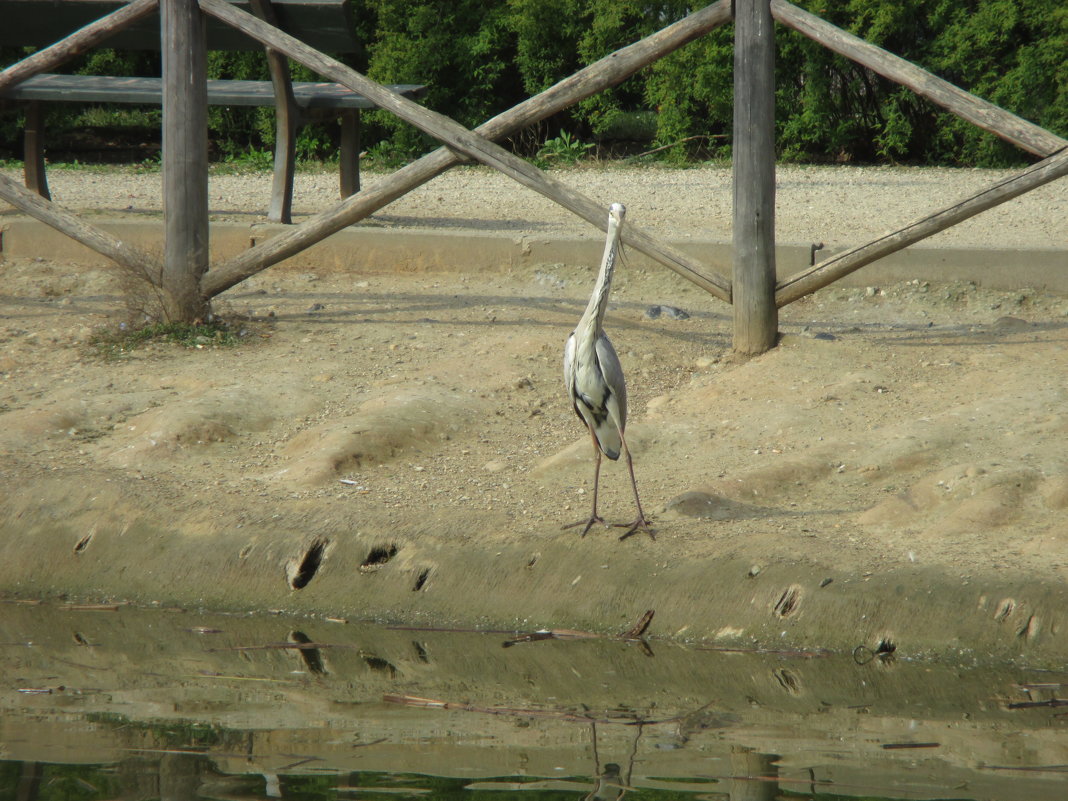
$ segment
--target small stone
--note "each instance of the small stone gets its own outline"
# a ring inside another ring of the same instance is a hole
[[[666,305],[654,305],[647,308],[645,314],[650,319],[656,319],[662,316],[675,320],[685,320],[690,318],[690,315],[685,311],[677,307]]]

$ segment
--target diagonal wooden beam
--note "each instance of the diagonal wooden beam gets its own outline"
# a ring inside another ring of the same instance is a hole
[[[859,38],[784,0],[771,0],[772,15],[779,22],[799,32],[820,44],[906,87],[968,121],[1035,155],[1046,157],[1068,146],[1068,141],[1004,109],[963,90],[902,58]]]
[[[606,218],[603,205],[573,190],[488,140],[485,136],[499,136],[522,123],[509,118],[507,126],[499,122],[504,114],[473,132],[445,117],[394,93],[344,65],[221,0],[199,0],[203,11],[237,28],[267,46],[275,48],[327,78],[345,85],[468,157],[495,168],[562,205],[603,230]],[[330,220],[318,219],[315,239],[302,233],[299,242],[292,236],[269,253],[255,250],[269,246],[274,239],[235,258],[207,274],[202,289],[210,297],[269,265],[309,245],[345,225],[321,232],[341,221],[339,215]],[[720,275],[705,276],[705,268],[677,250],[630,225],[623,241],[724,300],[730,300],[730,282]],[[436,150],[434,171],[427,174],[427,162],[416,169],[417,161],[395,175],[402,176],[379,198],[384,200],[378,208],[459,162],[459,157],[443,158]],[[729,4],[718,3],[699,12],[707,31],[730,18]],[[633,71],[611,63],[612,55],[604,66],[609,86],[622,80]],[[575,84],[567,90],[575,97],[569,103],[600,90]],[[701,34],[677,36],[679,42],[663,52],[668,52]],[[343,216],[349,224],[359,218],[351,208]],[[368,203],[360,211],[363,217],[375,210]],[[365,192],[353,197],[352,207],[358,204]],[[682,30],[687,35],[694,26]],[[411,181],[418,174],[422,180]]]
[[[810,268],[785,279],[778,284],[775,298],[777,306],[782,307],[833,282],[878,259],[893,253],[986,210],[1068,174],[1068,150],[1064,150],[1005,180],[983,190],[954,205],[942,209],[868,243],[833,256]]]
[[[154,263],[151,257],[131,247],[108,232],[84,222],[74,214],[64,210],[0,173],[0,197],[30,216],[54,228],[93,250],[111,259],[134,274],[144,279],[154,286],[159,286],[159,265]]]
[[[136,0],[82,28],[61,40],[4,69],[0,74],[0,95],[6,89],[37,74],[49,71],[68,60],[98,45],[114,34],[133,23],[155,12],[158,6],[158,0]],[[45,6],[40,12],[47,14],[49,10]]]

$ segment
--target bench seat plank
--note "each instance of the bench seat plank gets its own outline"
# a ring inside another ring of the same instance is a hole
[[[160,105],[162,101],[162,78],[42,74],[34,76],[4,92],[4,96],[19,100]],[[271,81],[241,80],[207,80],[208,104],[220,106],[256,106],[271,107],[275,105],[274,90]],[[295,102],[302,108],[368,109],[375,107],[373,103],[363,96],[337,83],[293,82]],[[424,92],[425,86],[412,84],[389,85],[392,90],[408,97],[417,97]]]

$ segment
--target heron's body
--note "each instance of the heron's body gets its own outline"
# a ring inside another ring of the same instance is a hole
[[[564,355],[564,370],[565,384],[574,409],[591,433],[596,451],[596,460],[592,515],[589,519],[572,525],[585,524],[583,536],[595,522],[604,522],[597,513],[597,494],[602,453],[613,461],[625,453],[638,509],[638,517],[623,536],[628,536],[641,527],[653,535],[643,514],[634,477],[631,459],[624,436],[627,414],[627,393],[622,369],[617,354],[603,329],[603,325],[620,238],[625,209],[621,204],[611,204],[605,250],[591,298],[578,324],[566,343]]]

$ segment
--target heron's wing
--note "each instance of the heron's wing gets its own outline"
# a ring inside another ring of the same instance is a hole
[[[565,385],[569,396],[573,395],[574,387],[574,370],[576,342],[574,332],[569,337],[565,345],[563,363]]]
[[[612,344],[603,332],[596,341],[595,348],[601,373],[609,390],[606,405],[610,418],[613,418],[621,433],[625,428],[627,415],[627,392],[622,368],[617,355]]]

